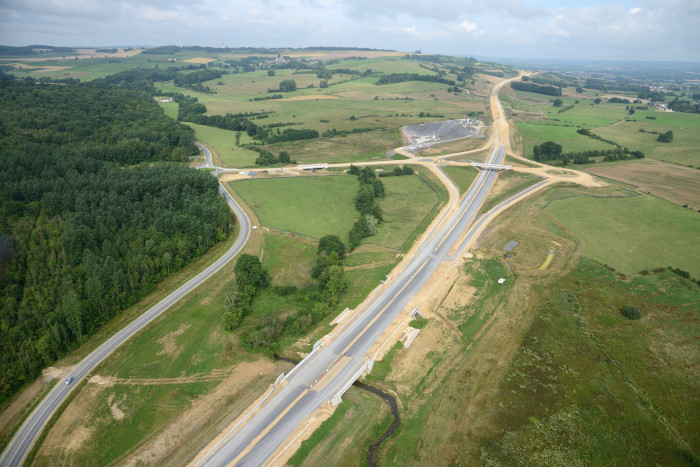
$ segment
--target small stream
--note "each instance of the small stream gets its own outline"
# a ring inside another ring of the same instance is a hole
[[[398,410],[398,406],[395,396],[385,392],[378,388],[357,380],[353,385],[361,389],[377,396],[383,400],[389,405],[393,419],[392,423],[385,432],[381,434],[379,438],[370,445],[367,463],[367,467],[377,467],[376,457],[378,449],[383,441],[393,434],[395,430],[399,427],[400,420]],[[290,363],[297,365],[300,361],[280,356],[275,354],[274,359]]]

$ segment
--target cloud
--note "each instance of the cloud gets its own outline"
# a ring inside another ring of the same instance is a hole
[[[479,0],[281,0],[201,0],[193,3],[189,0],[0,0],[0,43],[15,45],[46,43],[61,45],[159,45],[171,44],[220,46],[222,35],[229,46],[260,46],[271,47],[325,45],[386,48],[466,55],[572,58],[700,60],[700,27],[700,0],[574,0],[565,3],[548,0],[501,0],[495,5]]]

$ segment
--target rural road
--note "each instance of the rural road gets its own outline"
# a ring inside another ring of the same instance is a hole
[[[352,320],[345,330],[323,346],[295,368],[293,373],[278,387],[265,405],[238,431],[197,460],[197,465],[218,466],[233,464],[245,466],[261,466],[268,458],[301,423],[325,402],[333,398],[342,387],[366,362],[365,355],[374,343],[429,279],[440,264],[448,258],[449,252],[473,222],[496,177],[496,170],[485,170],[480,172],[470,189],[461,201],[457,210],[450,216],[437,233],[428,238],[416,251],[409,264],[394,278],[389,281],[374,300]],[[504,157],[505,146],[496,146],[492,151],[486,163],[495,164],[501,163]]]
[[[78,364],[70,375],[75,379],[68,385],[61,380],[32,412],[14,436],[0,457],[0,466],[17,466],[21,464],[45,425],[53,414],[85,376],[118,347],[171,306],[219,270],[238,254],[248,240],[250,233],[250,223],[246,213],[220,183],[219,190],[238,219],[240,229],[238,237],[231,248],[212,264],[140,316],[93,351]],[[208,163],[207,167],[211,166],[211,155],[205,147],[197,143],[198,147],[204,151]]]

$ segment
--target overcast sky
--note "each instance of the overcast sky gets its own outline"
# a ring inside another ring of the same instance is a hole
[[[221,47],[222,41],[228,46],[300,47],[309,46],[353,46],[474,56],[507,57],[700,61],[700,0],[575,0],[565,1],[541,0],[142,0],[0,0],[0,44],[11,45],[45,44],[67,46],[199,45]]]

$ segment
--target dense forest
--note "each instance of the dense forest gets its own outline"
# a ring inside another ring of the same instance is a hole
[[[169,161],[184,161],[195,152],[193,130],[166,117],[148,92],[99,81],[91,83],[41,84],[24,81],[0,81],[0,243],[9,253],[0,267],[0,403],[68,351],[77,347],[109,319],[150,292],[167,275],[179,269],[228,235],[232,218],[224,200],[219,196],[217,180],[210,175]]]

